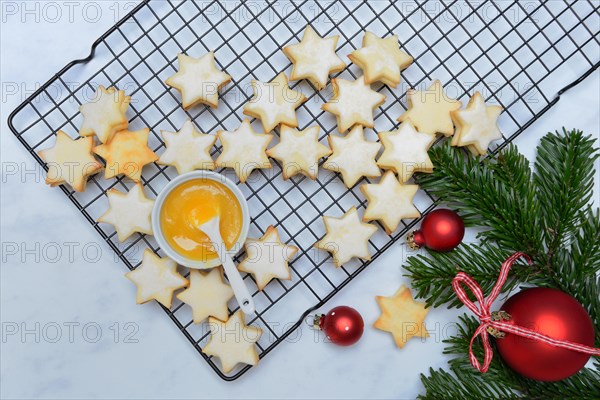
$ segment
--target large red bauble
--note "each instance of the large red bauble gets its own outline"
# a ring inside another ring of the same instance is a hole
[[[536,331],[552,338],[569,341],[589,346],[594,346],[594,326],[588,314],[578,301],[569,295],[557,289],[543,288],[532,288],[521,291],[508,299],[501,309],[512,316],[510,323]],[[525,377],[541,381],[558,381],[573,375],[583,368],[591,355],[557,347],[510,333],[506,333],[504,338],[496,339],[496,343],[499,353],[508,366]]]
[[[364,326],[364,322],[359,312],[352,308],[347,306],[339,306],[334,308],[325,315],[320,315],[319,328],[323,330],[328,338],[334,343],[341,346],[348,346],[357,342],[363,334]]]
[[[419,229],[410,234],[408,238],[408,243],[411,248],[417,249],[423,246],[436,251],[449,251],[457,247],[461,242],[464,236],[465,228],[463,220],[456,212],[448,209],[436,209],[425,216]]]

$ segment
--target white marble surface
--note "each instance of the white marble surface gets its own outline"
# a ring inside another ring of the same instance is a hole
[[[124,11],[131,3],[101,2],[101,8],[108,16],[93,24],[82,19],[75,8],[74,22],[63,19],[57,22],[22,23],[20,16],[8,15],[3,1],[1,52],[2,79],[1,137],[2,179],[1,202],[2,266],[0,271],[2,336],[1,349],[1,398],[411,398],[422,391],[419,374],[446,364],[441,339],[458,313],[441,309],[433,309],[426,320],[433,336],[424,343],[414,339],[403,351],[394,348],[391,336],[370,327],[379,314],[374,295],[390,295],[403,283],[409,283],[402,275],[401,261],[406,254],[403,244],[396,244],[331,301],[326,309],[345,303],[360,310],[367,326],[361,343],[346,350],[326,343],[304,326],[298,338],[281,345],[241,379],[230,384],[220,380],[155,304],[135,306],[134,287],[123,276],[125,268],[60,191],[44,185],[41,170],[5,125],[8,115],[38,83],[43,83],[69,60],[86,55],[88,45],[114,22],[112,7]],[[597,71],[581,85],[568,92],[558,104],[515,141],[523,153],[531,159],[537,141],[548,131],[564,127],[576,127],[599,137],[600,75]],[[125,337],[136,326],[133,343]],[[593,198],[598,202],[598,190]]]

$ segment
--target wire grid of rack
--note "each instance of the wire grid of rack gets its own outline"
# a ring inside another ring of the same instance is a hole
[[[449,95],[464,101],[477,89],[487,100],[505,107],[500,122],[504,135],[492,152],[497,152],[558,101],[561,89],[580,81],[600,66],[600,6],[590,1],[492,2],[471,3],[462,1],[432,2],[401,1],[291,2],[144,1],[94,43],[90,57],[70,63],[13,112],[8,125],[31,154],[43,165],[36,152],[52,145],[56,131],[62,129],[75,137],[81,122],[78,106],[90,100],[97,85],[116,86],[132,96],[130,126],[135,129],[147,126],[152,130],[150,145],[159,154],[164,146],[159,130],[177,130],[188,117],[204,132],[214,133],[218,129],[234,129],[242,118],[241,107],[251,96],[250,79],[268,81],[281,71],[289,72],[290,64],[280,48],[300,40],[305,26],[310,23],[321,36],[339,34],[338,54],[344,57],[359,45],[366,29],[382,37],[397,33],[403,50],[414,56],[414,64],[403,72],[403,82],[396,90],[378,84],[373,87],[387,96],[386,103],[375,111],[375,129],[366,135],[375,141],[376,132],[393,129],[405,106],[405,94],[408,87],[426,88],[433,79],[440,79]],[[307,314],[325,303],[371,263],[355,261],[335,269],[328,255],[311,247],[324,233],[321,215],[338,216],[353,205],[364,209],[366,201],[357,186],[347,190],[336,175],[322,169],[316,182],[299,176],[283,181],[278,163],[273,169],[254,172],[246,185],[239,185],[248,200],[252,218],[250,236],[259,237],[270,224],[277,226],[284,240],[301,248],[292,264],[291,281],[273,281],[262,291],[257,291],[251,276],[245,276],[245,282],[253,289],[257,312],[248,321],[266,332],[257,344],[261,358],[297,329]],[[199,107],[183,111],[178,94],[164,85],[163,80],[175,72],[177,52],[197,56],[214,49],[218,65],[233,77],[232,83],[223,91],[218,109]],[[120,244],[112,227],[94,222],[107,208],[106,191],[111,188],[128,189],[133,183],[123,178],[108,180],[94,176],[83,194],[60,187],[130,270],[138,267],[143,248],[162,254],[152,236],[142,235]],[[205,324],[193,325],[189,308],[177,301],[171,309],[162,308],[221,378],[234,381],[251,367],[240,367],[229,375],[224,374],[216,361],[200,352],[210,333]],[[335,119],[319,109],[331,96],[330,86],[319,93],[306,82],[294,82],[291,87],[306,94],[309,100],[297,110],[301,128],[317,124],[321,127],[321,140],[336,132]],[[142,180],[147,192],[156,195],[176,174],[173,168],[153,164],[144,168]],[[389,236],[381,229],[370,241],[373,261],[419,221],[404,221],[396,232]],[[415,201],[423,215],[435,208],[435,200],[421,190]],[[354,80],[361,72],[351,65],[335,76]],[[221,153],[218,144],[212,154]],[[232,300],[231,312],[238,308]]]

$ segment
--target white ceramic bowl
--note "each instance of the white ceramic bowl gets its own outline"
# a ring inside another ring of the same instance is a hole
[[[160,222],[160,215],[162,207],[167,196],[175,188],[185,182],[196,179],[209,179],[223,184],[230,189],[237,199],[242,210],[242,228],[238,240],[228,252],[232,256],[238,253],[242,248],[246,240],[250,223],[250,217],[247,202],[244,196],[240,190],[231,180],[220,174],[212,171],[199,170],[183,174],[178,176],[167,184],[159,194],[155,202],[152,213],[152,227],[155,238],[160,247],[167,256],[179,264],[186,267],[198,269],[209,269],[221,265],[219,259],[207,261],[199,261],[190,259],[183,256],[169,245],[163,234]]]

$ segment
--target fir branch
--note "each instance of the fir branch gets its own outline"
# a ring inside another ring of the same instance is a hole
[[[560,247],[568,245],[570,236],[574,234],[578,228],[582,214],[580,210],[584,209],[589,202],[593,192],[593,180],[594,172],[593,163],[599,155],[593,147],[594,140],[577,130],[568,132],[563,127],[563,133],[550,133],[543,138],[538,146],[535,166],[534,181],[537,187],[536,201],[539,205],[540,213],[540,224],[544,227],[543,234],[547,251],[546,262],[548,268],[554,270],[561,267],[554,264],[554,256]]]
[[[488,399],[492,398],[503,399],[515,399],[520,397],[514,393],[502,382],[486,380],[482,374],[472,372],[472,370],[464,370],[448,372],[442,369],[434,370],[430,367],[429,376],[421,375],[421,380],[426,390],[424,395],[418,397],[423,400],[470,399]]]
[[[542,399],[596,399],[600,398],[600,374],[599,370],[590,368],[585,368],[571,377],[557,382],[542,382],[526,379],[524,383],[529,398]]]
[[[488,229],[478,235],[484,242],[480,245],[463,245],[449,253],[430,252],[428,257],[420,255],[409,258],[406,268],[419,297],[426,299],[428,305],[438,306],[447,303],[449,307],[461,305],[452,291],[451,282],[458,270],[465,271],[478,281],[485,293],[489,293],[497,278],[499,266],[509,253],[515,250],[526,251],[534,261],[533,268],[524,265],[514,266],[503,290],[509,290],[523,282],[560,289],[574,296],[589,312],[596,328],[596,346],[600,344],[600,210],[592,210],[589,204],[592,193],[594,169],[592,164],[599,156],[592,139],[575,130],[568,133],[564,128],[562,133],[549,133],[540,143],[533,174],[528,162],[512,145],[500,153],[496,159],[467,158],[467,153],[451,147],[446,143],[430,150],[430,156],[435,166],[433,174],[418,174],[416,179],[423,189],[459,211],[468,225],[477,225]],[[524,378],[512,371],[498,356],[494,357],[487,374],[481,374],[472,368],[468,356],[470,339],[479,324],[476,319],[465,315],[459,319],[458,334],[446,340],[445,353],[455,355],[449,362],[450,371],[430,369],[430,375],[421,377],[427,393],[421,398],[511,398],[524,396],[528,398],[600,398],[600,361],[595,360],[592,368],[585,368],[573,377],[554,383],[538,382]],[[480,360],[483,355],[483,345],[478,339],[472,348]]]
[[[472,316],[465,315],[459,317],[458,331],[455,336],[443,341],[448,344],[444,351],[445,354],[452,354],[456,356],[448,362],[452,370],[457,374],[464,370],[475,373],[481,374],[473,368],[470,362],[469,355],[471,337],[479,325],[479,321]],[[496,355],[493,359],[485,376],[486,381],[502,382],[506,387],[511,389],[511,391],[523,393],[528,391],[523,382],[525,379],[516,374]],[[480,336],[474,343],[473,350],[474,354],[479,360],[483,361],[484,357],[484,348]],[[495,346],[492,339],[492,346]]]
[[[460,356],[464,356],[467,361],[469,361],[468,354],[471,337],[479,325],[479,321],[472,315],[463,314],[462,316],[459,316],[459,321],[457,325],[457,334],[452,337],[443,340],[444,343],[448,344],[444,350],[444,354],[454,354]],[[480,353],[476,355],[480,357],[483,353],[483,346],[476,346],[476,353],[480,351]]]
[[[417,291],[417,297],[425,299],[428,306],[436,307],[448,303],[449,308],[463,305],[454,294],[451,283],[458,271],[464,271],[476,280],[480,284],[485,294],[490,292],[497,279],[499,267],[511,252],[486,244],[479,245],[473,244],[463,244],[451,252],[431,252],[426,256],[421,254],[409,258],[404,268],[408,273],[404,274],[412,279],[412,288]],[[514,266],[508,280],[504,286],[502,291],[508,291],[514,288],[518,282],[525,281],[544,283],[547,279],[547,275],[519,260]]]
[[[570,252],[573,271],[580,275],[595,275],[600,273],[600,209],[593,210],[590,206],[585,212],[581,212],[579,218],[581,222],[580,228],[574,237]]]
[[[522,250],[531,255],[543,247],[542,231],[538,224],[533,223],[536,219],[537,211],[533,188],[528,179],[531,175],[528,161],[518,153],[516,147],[510,146],[503,152],[499,162],[491,158],[483,159],[470,157],[460,150],[450,146],[448,140],[444,144],[430,149],[429,154],[435,167],[432,174],[417,174],[416,179],[419,186],[434,196],[439,198],[459,211],[468,225],[478,225],[489,229],[480,233],[480,237],[497,243],[505,249]]]
[[[486,374],[479,373],[469,365],[463,368],[454,365],[449,372],[441,369],[437,370],[429,369],[429,376],[421,375],[421,380],[426,390],[426,394],[418,397],[422,399],[503,399],[516,398],[539,399],[595,399],[600,398],[600,374],[597,368],[585,368],[573,376],[564,380],[556,382],[540,382],[520,377],[509,369],[501,360],[497,360]]]
[[[599,398],[600,388],[600,372],[597,364],[595,368],[585,368],[575,375],[567,379],[557,382],[540,382],[522,377],[510,369],[496,353],[486,374],[481,374],[472,367],[468,356],[471,337],[479,324],[475,317],[464,315],[460,317],[456,335],[443,341],[448,344],[443,353],[457,355],[449,362],[451,371],[454,375],[453,379],[464,380],[472,380],[471,375],[480,375],[483,380],[483,385],[487,386],[492,382],[492,390],[496,391],[497,386],[501,385],[513,395],[517,393],[528,398],[549,399],[559,398],[576,399]],[[483,345],[479,339],[474,344],[473,350],[478,359],[483,360]],[[505,397],[504,394],[492,397]]]

